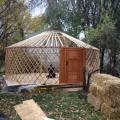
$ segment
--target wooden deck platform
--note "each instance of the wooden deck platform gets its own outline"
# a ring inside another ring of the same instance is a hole
[[[7,86],[20,85],[32,84],[41,85],[59,85],[59,75],[60,74],[56,73],[56,77],[54,78],[47,78],[48,73],[42,73],[41,75],[38,73],[32,73],[28,74],[17,74],[7,75],[7,78],[5,77],[4,76]]]

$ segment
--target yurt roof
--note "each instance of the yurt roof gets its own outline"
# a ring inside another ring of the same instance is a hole
[[[75,47],[88,48],[97,49],[97,48],[90,45],[84,42],[69,35],[60,31],[53,30],[51,31],[46,31],[34,36],[27,39],[19,42],[7,47],[7,48],[16,47]]]

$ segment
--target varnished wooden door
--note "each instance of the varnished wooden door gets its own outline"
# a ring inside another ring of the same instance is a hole
[[[65,83],[70,84],[74,84],[79,83],[79,84],[83,82],[84,76],[83,74],[85,65],[85,49],[79,48],[61,48],[60,55],[60,83],[67,84]]]

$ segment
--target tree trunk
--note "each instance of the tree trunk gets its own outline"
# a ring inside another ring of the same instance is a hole
[[[101,48],[100,53],[101,51],[100,62],[100,72],[104,72],[104,56],[105,48]]]
[[[20,34],[23,41],[24,38],[24,31],[22,27],[20,29]]]

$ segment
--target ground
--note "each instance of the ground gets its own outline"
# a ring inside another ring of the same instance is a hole
[[[87,102],[86,96],[82,95],[82,93],[80,92],[48,92],[44,93],[43,93],[32,95],[26,95],[14,94],[10,94],[0,93],[0,112],[4,112],[11,120],[20,120],[20,119],[16,114],[14,109],[13,106],[22,102],[23,100],[34,99],[40,106],[47,115],[48,117],[53,118],[56,120],[103,120],[102,116],[99,112],[95,111],[93,107],[89,104]]]

